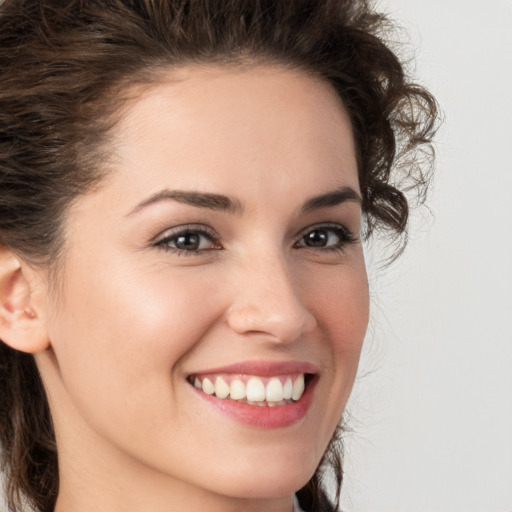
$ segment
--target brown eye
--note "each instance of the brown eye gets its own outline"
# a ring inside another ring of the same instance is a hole
[[[303,237],[304,245],[311,247],[325,247],[329,242],[329,234],[324,230],[315,230],[308,233]]]
[[[296,244],[296,247],[303,248],[301,247],[320,249],[337,249],[341,248],[346,244],[355,241],[355,238],[348,229],[340,225],[326,226],[319,226],[309,230],[302,236]]]
[[[187,253],[196,253],[221,248],[218,239],[213,233],[209,233],[204,229],[186,228],[188,229],[179,229],[168,234],[156,242],[156,246],[164,248],[166,250]]]
[[[169,244],[174,246],[175,248],[183,250],[195,251],[200,249],[201,245],[201,236],[197,233],[186,233],[175,237],[173,241],[169,241]]]

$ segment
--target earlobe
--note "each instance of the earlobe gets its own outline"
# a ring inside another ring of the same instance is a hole
[[[35,353],[46,349],[49,343],[45,327],[44,316],[39,306],[34,299],[33,289],[34,285],[33,280],[35,273],[28,271],[28,266],[8,249],[0,247],[0,339],[13,349],[30,353]]]

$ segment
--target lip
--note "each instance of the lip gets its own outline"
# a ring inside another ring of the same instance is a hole
[[[244,425],[259,428],[268,429],[283,428],[297,423],[305,417],[311,405],[319,375],[319,370],[317,366],[311,363],[291,361],[287,362],[253,361],[247,361],[226,366],[211,368],[207,370],[190,374],[199,376],[207,374],[226,373],[252,375],[264,377],[278,376],[283,374],[304,373],[310,376],[305,391],[299,400],[291,404],[272,407],[251,405],[227,399],[219,399],[213,395],[209,395],[191,385],[190,389],[209,406],[214,408],[218,412]]]
[[[203,375],[224,373],[252,375],[264,377],[271,377],[285,374],[300,373],[304,373],[316,375],[319,373],[319,368],[315,365],[309,362],[291,361],[276,362],[274,361],[245,361],[225,366],[212,368],[196,372],[192,372],[188,375],[194,375],[199,376]]]

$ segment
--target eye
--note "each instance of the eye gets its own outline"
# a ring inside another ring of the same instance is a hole
[[[345,245],[356,241],[356,237],[344,226],[336,224],[337,225],[326,225],[316,226],[308,229],[295,244],[295,247],[303,248],[324,249],[342,249]]]
[[[163,248],[164,250],[187,254],[200,253],[198,252],[217,249],[221,248],[218,238],[213,231],[205,227],[198,227],[188,226],[174,229],[165,233],[163,237],[159,239],[155,242],[155,246]]]

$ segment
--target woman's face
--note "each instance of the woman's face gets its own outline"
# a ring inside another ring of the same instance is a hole
[[[62,486],[75,475],[121,483],[125,495],[148,482],[165,482],[168,488],[193,490],[231,497],[275,498],[291,494],[312,476],[338,423],[353,384],[368,317],[367,277],[359,235],[361,210],[354,144],[349,121],[340,100],[328,84],[298,71],[272,67],[256,67],[245,70],[187,67],[169,74],[166,81],[145,91],[130,107],[115,130],[110,173],[100,188],[80,197],[71,207],[65,227],[66,247],[58,297],[46,319],[51,348],[37,357],[49,393],[59,446]]]

